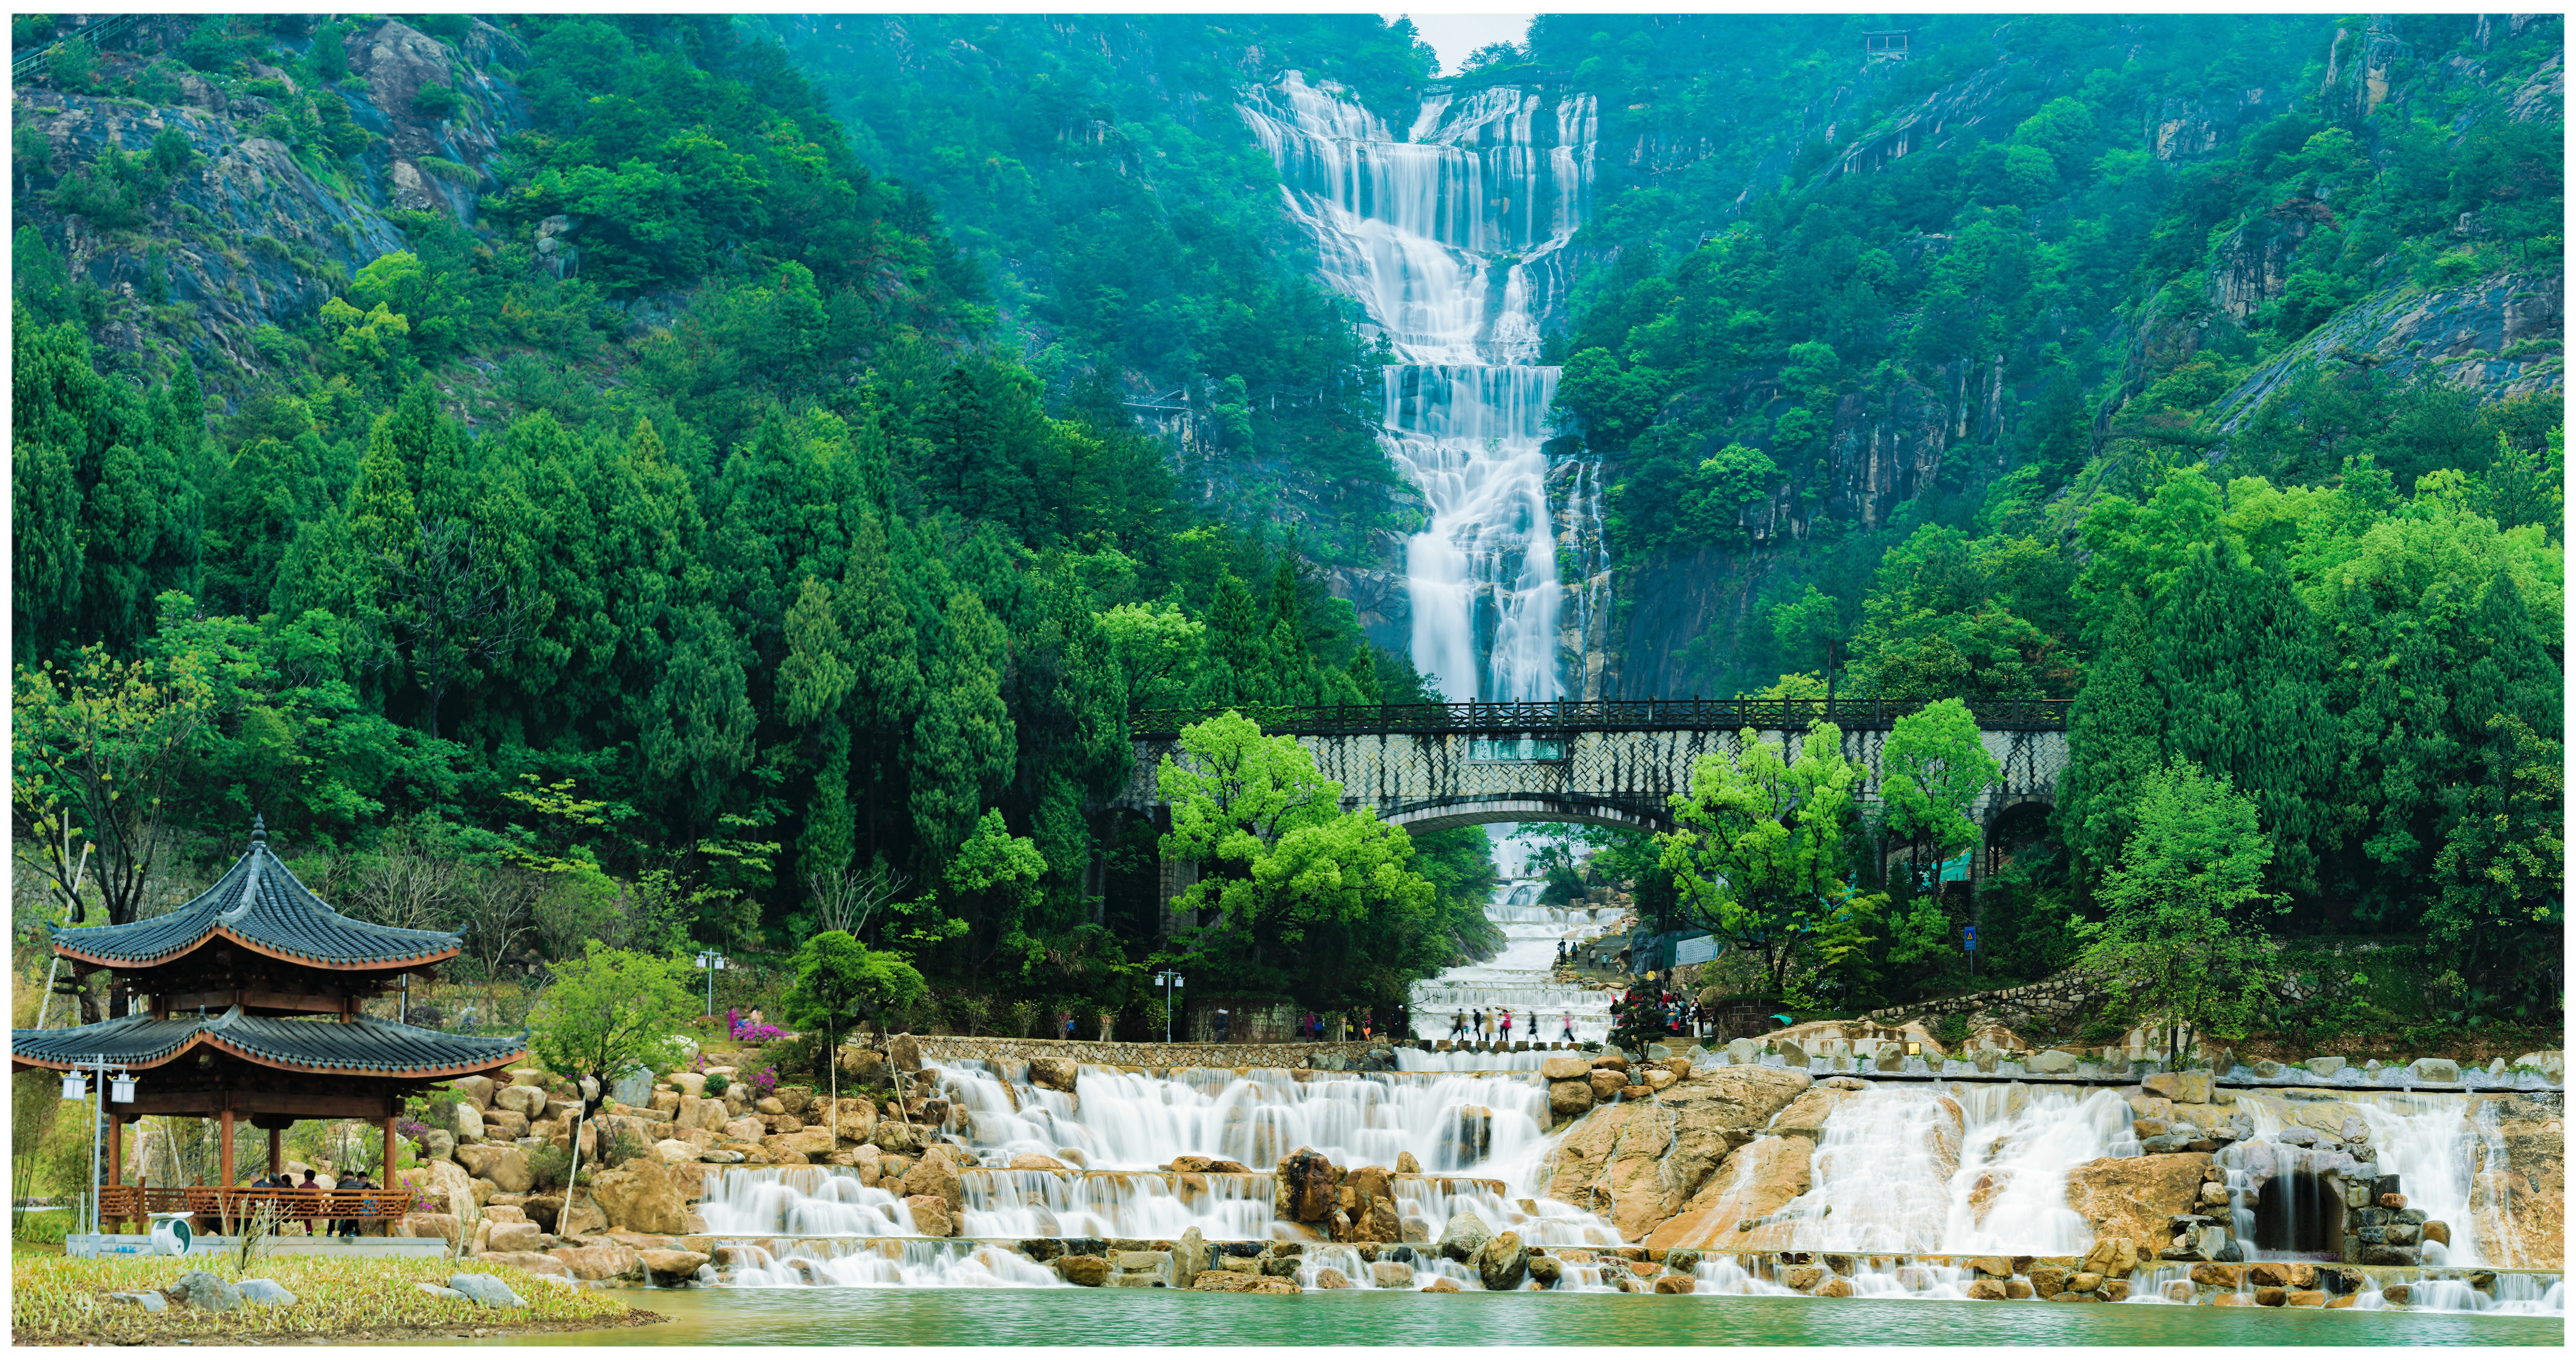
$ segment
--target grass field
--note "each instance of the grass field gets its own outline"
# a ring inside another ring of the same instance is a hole
[[[325,1339],[399,1338],[593,1329],[659,1320],[608,1293],[576,1288],[511,1267],[420,1258],[356,1260],[286,1255],[255,1262],[246,1276],[273,1280],[298,1297],[292,1305],[246,1306],[223,1315],[175,1305],[159,1314],[107,1297],[116,1292],[166,1289],[191,1267],[233,1277],[227,1262],[157,1258],[74,1259],[40,1248],[13,1251],[10,1310],[15,1344],[168,1344],[184,1339],[234,1344]],[[442,1283],[459,1270],[496,1274],[529,1303],[526,1308],[497,1310],[423,1293],[416,1283]]]

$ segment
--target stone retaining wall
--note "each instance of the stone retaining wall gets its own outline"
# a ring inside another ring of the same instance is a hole
[[[2012,1013],[2042,1016],[2056,1022],[2071,1019],[2087,1012],[2107,991],[2099,979],[2090,975],[2063,975],[2031,984],[1870,1012],[1865,1018],[1883,1022],[1914,1016],[1989,1013]]]

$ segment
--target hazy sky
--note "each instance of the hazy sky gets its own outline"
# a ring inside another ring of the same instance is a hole
[[[1419,33],[1437,50],[1444,74],[1456,74],[1462,61],[1477,48],[1496,41],[1520,42],[1532,14],[1481,14],[1425,12],[1416,10],[1408,12]],[[1384,17],[1392,21],[1398,13],[1387,13]]]

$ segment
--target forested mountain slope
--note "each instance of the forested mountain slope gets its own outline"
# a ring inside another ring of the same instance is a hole
[[[1101,811],[1129,775],[1132,705],[1373,700],[1416,692],[1409,664],[1374,652],[1303,561],[1245,535],[1179,483],[1167,448],[1120,406],[1117,375],[992,344],[993,295],[924,196],[873,171],[777,45],[705,16],[352,19],[208,16],[147,20],[14,91],[17,830],[28,867],[72,872],[73,825],[115,860],[108,914],[126,919],[233,852],[255,813],[331,894],[403,924],[464,924],[480,967],[516,972],[594,939],[660,952],[696,941],[759,955],[877,906],[870,942],[910,940],[927,972],[993,992],[1123,1006],[1158,932],[1151,830]],[[1444,892],[1352,926],[1243,984],[1294,990],[1311,1005],[1382,1004],[1478,933],[1487,853],[1474,833],[1425,838],[1413,860]],[[22,47],[52,36],[42,18],[21,20]]]

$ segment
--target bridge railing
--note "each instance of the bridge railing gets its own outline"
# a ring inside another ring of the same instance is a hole
[[[1929,701],[1837,700],[1829,706],[1820,700],[1696,699],[1574,700],[1521,703],[1437,703],[1289,707],[1249,705],[1210,709],[1140,709],[1131,714],[1131,732],[1139,739],[1171,738],[1186,726],[1235,710],[1260,725],[1265,732],[1302,735],[1483,733],[1515,735],[1585,731],[1766,730],[1802,730],[1821,718],[1847,730],[1885,730],[1898,719],[1926,707]],[[1989,730],[2064,731],[2071,699],[1983,701],[1970,705],[1981,727]]]

